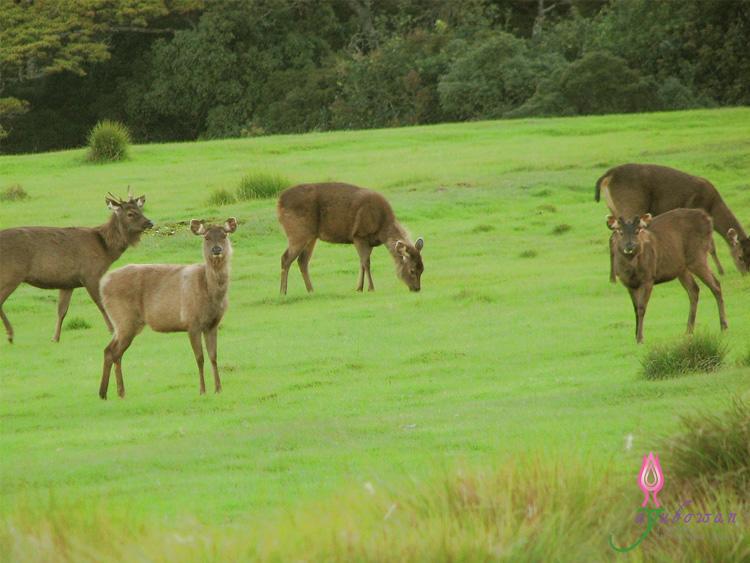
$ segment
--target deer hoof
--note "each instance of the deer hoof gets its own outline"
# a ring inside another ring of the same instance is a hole
[[[220,386],[215,388],[215,393],[218,394],[222,392],[222,387]]]

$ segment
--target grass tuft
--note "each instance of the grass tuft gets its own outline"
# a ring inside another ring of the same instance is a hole
[[[262,172],[253,172],[245,175],[240,181],[237,191],[237,198],[240,200],[275,198],[283,190],[291,186],[292,183],[285,177],[279,174]]]
[[[220,188],[213,191],[207,200],[207,204],[211,206],[221,206],[230,204],[235,202],[236,200],[233,194],[229,190],[222,188]]]
[[[84,319],[79,317],[74,317],[67,321],[66,325],[66,329],[73,330],[81,330],[90,329],[91,327],[90,323]]]
[[[666,442],[666,449],[669,453],[671,474],[680,487],[690,487],[698,485],[711,489],[719,487],[735,491],[739,495],[747,494],[750,489],[750,404],[735,395],[728,410],[719,414],[708,412],[682,416],[681,423],[684,430]]]
[[[534,250],[525,250],[521,252],[518,256],[521,258],[534,258],[538,256],[538,252]]]
[[[12,184],[0,193],[0,201],[21,201],[26,199],[29,197],[27,192],[23,188],[20,184]]]
[[[710,334],[698,334],[684,337],[676,341],[654,346],[649,350],[641,361],[643,377],[649,380],[660,380],[698,372],[712,372],[720,368],[726,357],[727,348],[718,335]]]
[[[572,230],[572,226],[568,224],[560,224],[556,226],[552,229],[552,234],[556,235],[560,235],[568,232]]]
[[[88,141],[89,150],[88,155],[88,161],[101,163],[119,161],[127,158],[131,139],[130,133],[127,127],[120,122],[108,120],[104,120],[97,123],[89,134]]]

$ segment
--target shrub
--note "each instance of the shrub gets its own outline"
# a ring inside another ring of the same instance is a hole
[[[750,404],[735,396],[729,409],[722,413],[703,412],[696,414],[683,416],[681,420],[683,431],[665,442],[665,448],[669,452],[670,468],[675,480],[679,482],[680,486],[707,485],[712,488],[721,486],[731,489],[744,496],[750,489]]]
[[[228,190],[223,188],[220,188],[213,191],[207,200],[207,204],[211,206],[221,206],[229,204],[234,203],[236,200],[233,194]]]
[[[89,160],[95,162],[109,162],[122,160],[127,158],[131,139],[129,131],[125,125],[115,121],[105,120],[97,123],[89,134],[88,141],[89,150],[88,155]]]
[[[0,201],[18,201],[26,199],[29,197],[27,193],[20,184],[12,184],[0,193]]]
[[[723,363],[726,355],[726,346],[721,340],[719,336],[708,334],[700,334],[685,337],[675,342],[655,346],[649,350],[642,360],[643,376],[649,380],[658,380],[698,372],[709,372],[717,370]]]
[[[84,319],[78,317],[74,317],[68,321],[65,325],[67,329],[72,330],[81,330],[90,329],[91,327],[90,323]]]
[[[237,190],[237,197],[239,200],[258,199],[263,199],[276,197],[279,193],[290,186],[291,182],[282,175],[274,173],[257,172],[253,172],[245,175],[241,180]]]

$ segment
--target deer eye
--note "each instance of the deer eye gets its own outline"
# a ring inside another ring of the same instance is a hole
[[[127,215],[130,218],[134,217],[136,215],[132,212],[128,212]]]

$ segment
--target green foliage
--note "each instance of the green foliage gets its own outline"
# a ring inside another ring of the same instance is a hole
[[[20,184],[12,184],[4,189],[0,194],[0,201],[18,201],[26,199],[29,197],[27,193]]]
[[[727,347],[720,337],[709,333],[702,333],[694,335],[690,335],[673,342],[652,347],[641,360],[643,377],[649,380],[659,380],[699,372],[710,372],[718,370],[724,362],[727,351]]]
[[[4,98],[0,98],[0,142],[9,135],[10,123],[28,111],[30,105],[26,101],[11,97],[6,97]]]
[[[291,186],[291,182],[281,174],[261,172],[252,172],[245,175],[240,181],[237,191],[237,199],[242,200],[275,198],[283,190]]]
[[[711,488],[721,487],[732,490],[741,495],[746,495],[750,488],[750,405],[739,396],[735,396],[729,409],[722,413],[704,411],[696,414],[684,415],[681,420],[681,432],[666,442],[664,447],[669,451],[670,473],[681,488],[701,485],[707,485]]]
[[[128,128],[123,124],[119,122],[107,120],[103,120],[96,124],[89,134],[88,143],[89,150],[87,156],[89,161],[100,163],[124,160],[128,157],[129,148],[131,140]]]
[[[91,328],[91,324],[83,318],[79,317],[74,317],[67,321],[65,325],[67,330],[85,330]]]
[[[236,199],[232,192],[224,188],[218,188],[212,192],[207,200],[207,204],[210,206],[221,206],[230,204],[235,202]]]

